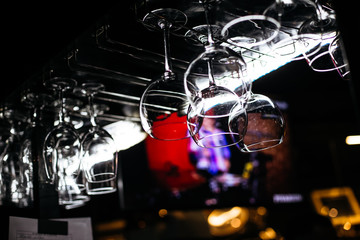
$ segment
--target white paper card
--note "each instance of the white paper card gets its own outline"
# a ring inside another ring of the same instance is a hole
[[[9,223],[9,240],[29,240],[33,239],[50,240],[93,240],[92,232],[91,219],[89,218],[72,218],[54,219],[50,220],[57,221],[64,221],[68,222],[68,235],[38,234],[38,219],[30,218],[16,217],[10,216]]]

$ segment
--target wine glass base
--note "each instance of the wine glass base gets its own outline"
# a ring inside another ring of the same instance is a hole
[[[86,191],[88,195],[99,195],[113,193],[117,191],[115,181],[110,181],[112,182],[107,182],[102,184],[102,185],[98,183],[86,183]]]
[[[59,89],[63,90],[74,89],[74,88],[77,84],[77,82],[75,79],[60,77],[54,77],[44,83],[45,87],[53,89]]]
[[[186,32],[184,36],[187,42],[191,44],[192,45],[199,46],[203,46],[208,44],[208,25],[204,24],[205,25],[199,25],[194,27],[190,30]],[[213,39],[216,43],[220,43],[224,37],[221,33],[222,28],[220,26],[216,25],[210,25],[211,32]],[[225,34],[226,37],[226,31],[224,34]]]
[[[238,37],[240,36],[245,38],[246,40],[245,44],[248,45],[248,39],[252,39],[252,41],[256,40],[251,46],[258,46],[266,43],[272,40],[278,35],[280,27],[280,23],[273,18],[262,15],[247,15],[234,19],[226,24],[221,30],[221,34],[223,37],[227,36],[230,38]],[[237,43],[241,45],[240,41]]]
[[[143,21],[144,26],[150,30],[161,30],[162,28],[162,23],[167,23],[169,27],[172,31],[176,31],[180,29],[186,24],[187,20],[187,16],[181,11],[176,9],[168,8],[160,8],[162,9],[157,9],[152,11],[146,15],[145,16],[142,21]]]

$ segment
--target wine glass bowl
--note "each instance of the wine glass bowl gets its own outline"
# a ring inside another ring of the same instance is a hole
[[[116,167],[117,157],[116,150],[113,139],[110,134],[106,131],[102,129],[94,129],[89,131],[84,137],[82,141],[83,149],[84,153],[82,159],[82,169],[85,173],[88,182],[100,182],[116,178]]]
[[[201,98],[206,95],[209,100],[211,96],[215,97],[215,93],[218,92],[225,97],[225,92],[228,92],[229,99],[236,95],[239,97],[239,102],[241,97],[245,98],[249,87],[244,75],[246,68],[245,63],[241,57],[225,47],[218,46],[216,47],[207,47],[203,53],[202,53],[190,63],[184,75],[184,81],[185,91],[191,104],[195,107],[195,99]],[[214,91],[215,86],[222,88],[217,91]]]
[[[299,29],[303,23],[313,18],[316,13],[316,6],[314,2],[305,0],[291,0],[289,1],[279,0],[270,5],[264,10],[263,15],[277,20],[281,25],[277,36],[267,43],[274,54],[283,57],[290,58],[291,61],[304,59],[303,52],[310,52],[307,54],[312,54],[318,50],[320,46],[317,36],[309,32],[300,32]]]
[[[246,122],[246,114],[244,110],[244,106],[247,98],[248,85],[244,80],[242,73],[243,61],[235,55],[231,55],[225,48],[212,46],[205,46],[205,52],[201,54],[190,64],[185,73],[184,78],[185,87],[191,105],[187,114],[188,128],[193,140],[201,147],[209,148],[218,147],[223,147],[235,144],[241,141],[242,137],[241,131],[229,129],[228,120],[235,110],[241,112]],[[243,125],[243,131],[247,126]]]
[[[91,125],[88,131],[81,140],[81,144],[83,148],[81,164],[81,169],[85,176],[87,182],[93,183],[102,182],[115,179],[117,175],[117,167],[118,157],[115,142],[110,134],[97,123],[96,118],[98,112],[94,110],[94,106],[93,99],[95,94],[104,89],[104,85],[100,83],[92,82],[81,84],[82,91],[88,98],[89,104],[88,108],[89,120]]]
[[[54,183],[57,178],[57,174],[64,174],[75,177],[78,175],[80,167],[80,154],[82,150],[79,135],[72,125],[64,121],[65,112],[64,101],[64,92],[75,87],[77,83],[74,79],[66,78],[59,78],[57,77],[45,82],[45,86],[53,89],[57,91],[59,95],[59,101],[62,103],[58,113],[59,121],[57,125],[46,135],[43,147],[43,156],[47,179]]]
[[[275,19],[271,17],[263,15],[246,15],[234,19],[227,23],[222,29],[221,34],[228,39],[232,39],[236,38],[237,40],[236,44],[241,47],[243,45],[250,47],[257,46],[264,44],[272,40],[278,35],[280,27],[280,23]],[[244,43],[240,40],[243,39]]]
[[[237,144],[243,140],[246,131],[247,123],[247,114],[243,105],[239,104],[235,98],[233,102],[226,100],[227,105],[225,106],[233,108],[224,110],[222,105],[220,109],[216,106],[212,108],[193,108],[190,106],[187,114],[188,128],[192,136],[192,138],[197,145],[204,148],[210,148],[225,147]],[[214,113],[214,111],[226,112],[224,114]],[[236,115],[236,121],[229,121],[235,118],[234,115]]]
[[[187,36],[197,36],[204,46],[204,51],[190,63],[184,75],[184,81],[185,91],[189,100],[190,104],[187,116],[188,118],[188,128],[192,138],[198,146],[207,148],[224,147],[232,145],[241,141],[242,137],[242,130],[246,129],[245,124],[240,131],[240,121],[232,125],[229,125],[229,117],[237,112],[244,117],[244,122],[247,121],[244,109],[249,88],[249,82],[245,80],[246,65],[241,55],[215,42],[213,31],[214,26],[209,23],[208,12],[210,7],[208,2],[202,1],[205,15],[206,25],[201,25],[195,28],[201,30]],[[203,32],[207,31],[207,41],[205,40]],[[225,36],[226,28],[223,32]],[[233,127],[237,129],[230,129]]]
[[[246,132],[242,141],[237,145],[239,149],[243,152],[255,152],[263,150],[274,147],[282,143],[284,137],[285,131],[285,121],[283,116],[280,110],[272,100],[266,96],[261,94],[254,94],[252,93],[250,97],[246,106],[247,117],[248,119]],[[231,117],[230,122],[239,121],[237,116],[235,115]]]
[[[319,42],[318,51],[314,52],[310,54],[307,52],[303,53],[305,59],[313,71],[324,72],[337,70],[332,61],[331,55],[329,51],[329,45],[336,39],[339,34],[337,26],[337,22],[335,12],[331,9],[322,5],[319,1],[315,1],[316,10],[316,14],[311,18],[304,22],[299,28],[298,33],[301,37],[303,35],[307,36],[310,35]]]
[[[146,90],[145,90],[140,102],[140,110],[141,122],[144,130],[153,138],[161,140],[180,140],[189,137],[186,125],[186,112],[188,105],[187,97],[184,93],[184,87],[177,79],[164,81],[159,79],[149,85]]]
[[[349,66],[345,49],[340,34],[330,43],[329,48],[329,53],[335,68],[339,74],[343,79],[347,80],[351,79],[350,69]]]
[[[167,27],[171,27],[173,31],[176,31],[182,28],[187,22],[187,16],[181,11],[177,9],[169,8],[161,8],[152,11],[145,15],[142,21],[142,22],[147,29],[152,30],[161,30],[165,27],[164,24],[168,25],[167,26]]]

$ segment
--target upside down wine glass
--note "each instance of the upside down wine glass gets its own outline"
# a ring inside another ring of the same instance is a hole
[[[54,96],[45,93],[25,92],[21,98],[21,102],[25,108],[29,110],[28,123],[24,130],[21,140],[20,154],[21,164],[20,168],[26,182],[26,193],[30,198],[33,202],[34,197],[33,186],[36,182],[40,182],[44,181],[44,166],[42,161],[34,162],[33,159],[38,159],[38,154],[42,154],[41,150],[41,146],[40,142],[42,143],[45,132],[44,124],[42,126],[42,111],[45,105],[54,100]],[[34,169],[39,169],[38,173],[34,175]]]
[[[264,95],[260,94],[255,94],[251,92],[251,93],[246,106],[246,110],[248,119],[246,132],[243,139],[236,146],[243,152],[255,152],[260,151],[274,147],[282,143],[284,138],[285,130],[285,120],[280,110],[274,102],[268,97]],[[234,114],[230,117],[229,124],[234,124],[231,122],[242,122],[242,117],[237,115],[238,114]]]
[[[219,20],[226,23],[223,27],[221,31],[222,36],[226,37],[226,42],[235,45],[239,47],[250,47],[259,46],[267,43],[275,38],[278,34],[280,28],[280,24],[275,18],[261,14],[251,11],[239,9],[239,4],[243,4],[242,1],[235,1],[232,3],[226,2],[224,1],[225,6],[224,6],[227,10],[221,19],[221,14]]]
[[[165,69],[164,73],[147,87],[142,96],[140,102],[140,116],[143,129],[153,138],[160,140],[179,140],[188,138],[190,135],[187,129],[186,113],[189,103],[186,96],[183,84],[177,79],[176,75],[173,71],[171,62],[170,53],[169,35],[170,31],[176,31],[181,26],[185,25],[187,21],[187,16],[182,12],[176,9],[166,8],[155,10],[146,15],[143,20],[144,25],[151,30],[161,30],[163,34],[164,44],[164,53],[165,57],[164,61]]]
[[[299,33],[298,30],[302,23],[312,17],[316,12],[315,4],[313,1],[303,0],[277,0],[263,11],[263,15],[276,19],[281,25],[278,35],[273,39],[268,44],[272,51],[280,57],[294,61],[303,59],[304,57],[302,53],[307,51],[307,54],[314,54],[320,49],[320,43],[316,35],[308,33]]]
[[[85,195],[85,197],[81,194],[81,190],[76,183],[76,179],[79,174],[82,148],[79,135],[72,125],[65,121],[66,111],[65,100],[64,93],[69,90],[73,90],[77,83],[75,79],[56,77],[44,83],[46,87],[53,89],[58,92],[60,105],[58,117],[57,125],[46,135],[43,147],[43,155],[45,170],[47,177],[50,182],[55,184],[55,187],[58,193],[58,199],[59,205],[65,206],[67,208],[84,202],[89,200]]]
[[[351,76],[350,69],[347,57],[343,43],[340,33],[331,43],[329,46],[329,53],[333,62],[334,66],[339,74],[343,79],[347,80],[351,79]]]
[[[202,2],[205,12],[207,39],[205,43],[205,51],[202,53],[190,63],[184,75],[184,85],[187,96],[191,104],[188,110],[187,118],[189,131],[194,141],[201,147],[209,148],[229,146],[240,142],[243,137],[246,126],[247,119],[244,107],[246,100],[248,88],[249,87],[243,77],[245,64],[241,57],[229,49],[216,45],[212,33],[212,28],[209,22],[208,15],[209,3]],[[238,110],[238,117],[242,116],[242,121],[233,122],[234,125],[228,125],[229,116]]]
[[[77,177],[79,172],[80,162],[80,154],[82,150],[79,136],[73,126],[65,121],[64,120],[65,113],[64,94],[67,90],[73,89],[77,83],[74,79],[55,77],[46,82],[45,81],[45,86],[54,90],[57,91],[59,99],[61,103],[58,114],[58,124],[46,135],[43,147],[43,157],[45,166],[45,170],[48,180],[53,183],[62,175]]]
[[[311,34],[316,37],[316,38],[320,44],[320,48],[314,54],[310,54],[307,52],[303,53],[305,59],[311,68],[313,70],[317,72],[325,72],[338,70],[339,67],[333,65],[333,60],[329,51],[329,46],[332,42],[339,34],[337,26],[336,16],[334,10],[331,9],[324,6],[317,0],[315,0],[316,13],[313,17],[306,21],[302,24],[298,31],[299,35],[306,35]]]
[[[33,201],[32,194],[32,182],[29,182],[27,177],[29,173],[27,166],[26,159],[22,159],[20,151],[22,143],[21,140],[21,126],[26,118],[18,109],[11,107],[6,109],[4,113],[9,125],[9,135],[5,142],[5,146],[0,155],[1,168],[0,171],[1,176],[0,179],[3,185],[0,186],[0,195],[3,195],[4,199],[3,200],[5,204],[14,205],[18,207],[27,207],[31,205]]]
[[[88,106],[88,111],[91,126],[88,132],[83,137],[81,142],[83,147],[83,150],[81,168],[86,180],[87,194],[92,195],[109,193],[117,191],[115,182],[117,174],[118,156],[115,143],[111,135],[96,122],[96,113],[94,109],[93,99],[95,94],[104,89],[104,85],[100,83],[84,83],[80,86],[83,92],[88,98],[89,103]]]

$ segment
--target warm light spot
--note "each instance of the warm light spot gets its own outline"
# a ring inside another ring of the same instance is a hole
[[[335,208],[331,208],[329,212],[329,217],[330,217],[334,218],[338,216],[338,210]]]
[[[344,225],[343,228],[345,230],[350,230],[352,226],[350,222],[347,221]]]
[[[239,228],[241,225],[241,220],[239,218],[235,218],[231,220],[230,225],[234,228]]]
[[[345,142],[347,143],[345,144],[352,145],[359,145],[360,143],[360,135],[349,135],[351,136],[347,136]]]
[[[259,237],[263,240],[266,240],[275,239],[277,234],[276,233],[274,230],[275,229],[270,228],[266,228],[264,231],[260,231],[259,233]]]
[[[211,212],[208,218],[208,222],[211,226],[218,227],[223,225],[227,222],[239,216],[242,210],[240,207],[234,207],[227,211],[214,210],[212,213]]]
[[[264,207],[261,206],[257,208],[257,213],[262,216],[263,216],[267,213],[267,209]]]
[[[114,221],[103,223],[96,225],[96,231],[102,232],[103,231],[111,231],[123,229],[126,227],[126,221],[124,220],[116,220]]]
[[[162,218],[166,216],[168,213],[169,212],[165,209],[160,209],[158,213],[161,218],[162,216]]]
[[[321,215],[328,216],[329,214],[329,208],[326,206],[324,206],[320,209]]]

